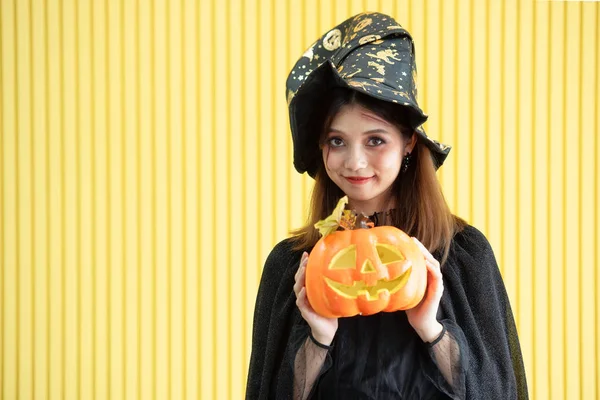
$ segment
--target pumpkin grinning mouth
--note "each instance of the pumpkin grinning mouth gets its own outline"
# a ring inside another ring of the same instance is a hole
[[[364,295],[368,301],[373,301],[379,298],[380,293],[387,291],[391,295],[400,290],[407,282],[412,270],[412,265],[400,276],[392,280],[382,279],[377,281],[375,285],[371,286],[367,286],[363,280],[356,281],[351,285],[347,285],[337,282],[325,277],[325,281],[332,290],[341,296],[350,299],[355,299],[360,295]]]

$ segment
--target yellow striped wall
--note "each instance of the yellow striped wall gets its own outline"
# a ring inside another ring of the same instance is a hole
[[[455,147],[439,174],[451,208],[487,234],[495,250],[517,318],[532,398],[539,399],[600,399],[600,275],[598,271],[600,172],[600,6],[598,2],[514,0],[395,1],[159,0],[0,0],[0,391],[2,399],[126,399],[243,398],[249,357],[254,301],[264,259],[273,245],[304,220],[312,180],[293,171],[284,91],[285,77],[296,59],[321,34],[352,14],[367,10],[388,12],[413,33],[417,48],[421,104],[430,116],[427,133]]]

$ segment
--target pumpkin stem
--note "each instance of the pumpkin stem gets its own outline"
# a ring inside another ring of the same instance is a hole
[[[325,219],[318,222],[314,225],[316,229],[318,229],[320,233],[324,237],[334,232],[340,228],[344,230],[363,229],[373,228],[374,224],[366,215],[362,214],[358,215],[354,210],[344,210],[345,206],[348,202],[347,196],[343,196],[338,202],[332,214]]]

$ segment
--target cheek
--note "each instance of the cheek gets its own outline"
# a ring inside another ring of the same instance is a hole
[[[374,163],[377,167],[381,173],[396,173],[399,171],[401,164],[401,160],[398,151],[387,151],[377,154],[374,158]]]
[[[337,150],[332,150],[328,147],[323,148],[323,158],[324,164],[327,170],[331,170],[339,168],[343,161],[343,156],[341,151]]]

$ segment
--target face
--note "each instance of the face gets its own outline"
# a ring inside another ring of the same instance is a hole
[[[391,196],[391,186],[400,172],[403,156],[413,150],[416,139],[414,134],[409,141],[403,136],[398,128],[360,105],[348,105],[343,107],[333,119],[323,147],[323,158],[327,173],[330,178],[348,197],[351,208],[368,215],[394,206],[389,203]]]

